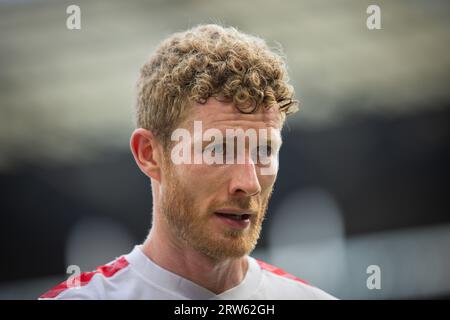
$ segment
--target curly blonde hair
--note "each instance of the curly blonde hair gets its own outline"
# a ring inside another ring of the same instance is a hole
[[[174,34],[162,42],[141,69],[137,86],[138,90],[136,114],[137,126],[151,131],[165,147],[169,144],[172,131],[183,121],[192,102],[205,103],[209,97],[219,97],[233,103],[240,112],[253,113],[260,107],[270,108],[274,106],[278,107],[283,117],[298,110],[298,103],[293,99],[294,89],[288,82],[286,66],[282,56],[272,51],[262,39],[241,32],[231,27],[210,24],[201,25],[186,31]]]

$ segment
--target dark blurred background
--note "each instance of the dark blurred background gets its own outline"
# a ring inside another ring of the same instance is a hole
[[[340,298],[378,299],[419,298],[450,298],[450,217],[449,192],[450,134],[449,49],[450,3],[445,1],[376,1],[381,9],[382,30],[368,30],[366,25],[368,1],[198,1],[0,1],[0,260],[0,299],[33,299],[67,277],[66,267],[75,263],[86,272],[129,251],[146,237],[151,221],[151,200],[150,183],[135,164],[127,143],[133,128],[134,88],[140,67],[156,45],[169,34],[203,23],[221,23],[264,38],[273,46],[282,45],[287,58],[291,80],[302,104],[300,112],[289,118],[284,130],[280,172],[261,238],[254,255],[305,279]],[[66,9],[72,3],[81,7],[81,30],[68,30]],[[378,265],[381,271],[381,290],[369,290],[366,285],[368,265]]]

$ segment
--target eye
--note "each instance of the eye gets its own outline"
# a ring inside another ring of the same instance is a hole
[[[266,165],[270,163],[272,154],[272,147],[269,145],[259,145],[252,153],[252,160],[261,165]]]
[[[213,154],[222,154],[224,152],[224,148],[223,144],[216,144],[214,145],[208,145],[205,149],[204,151],[207,151],[212,153]]]
[[[215,162],[215,164],[224,164],[228,161],[227,160],[226,143],[218,143],[216,144],[211,144],[206,147],[204,151],[208,152],[211,156],[215,158],[218,162]]]
[[[263,155],[271,156],[272,154],[272,147],[269,145],[260,145],[258,148],[258,156]]]
[[[224,152],[224,145],[222,144],[218,144],[214,145],[214,153],[217,154],[223,154]]]

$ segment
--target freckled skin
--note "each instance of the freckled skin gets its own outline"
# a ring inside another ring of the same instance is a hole
[[[251,209],[259,213],[253,218],[251,227],[240,234],[235,231],[233,235],[240,235],[239,240],[242,248],[234,248],[236,257],[253,249],[259,234],[268,201],[277,175],[261,175],[258,165],[246,160],[246,164],[227,164],[219,165],[197,164],[182,164],[172,167],[181,184],[186,181],[185,194],[197,211],[195,215],[204,219],[197,222],[202,228],[195,228],[198,233],[204,233],[203,242],[214,239],[216,245],[220,246],[222,252],[227,253],[224,249],[230,242],[227,231],[227,226],[213,216],[213,211],[222,207],[229,207],[223,204],[232,204],[231,207],[239,207]],[[193,134],[193,121],[202,121],[203,131],[212,128],[220,129],[225,136],[225,129],[260,129],[275,130],[279,134],[282,123],[280,113],[273,109],[265,110],[252,114],[242,114],[231,104],[226,104],[211,98],[206,105],[198,104],[193,107],[193,111],[190,117],[183,126]],[[223,243],[217,243],[222,239]]]
[[[276,170],[270,175],[261,174],[261,164],[253,162],[246,149],[244,164],[173,164],[170,158],[171,151],[165,154],[162,147],[148,130],[140,128],[135,130],[131,139],[131,147],[138,166],[152,180],[153,212],[153,221],[150,233],[142,248],[144,253],[157,264],[166,269],[196,283],[217,294],[235,286],[242,281],[248,267],[246,256],[253,250],[259,237],[262,224],[276,178]],[[283,119],[278,109],[259,109],[255,114],[243,114],[231,104],[218,101],[211,97],[205,104],[195,104],[189,112],[189,116],[180,127],[187,129],[193,135],[193,121],[202,121],[203,132],[210,128],[219,129],[225,137],[225,129],[266,129],[269,135],[273,130],[272,141],[274,148],[273,157],[275,158],[281,145],[281,128],[283,124]],[[214,213],[217,209],[232,208],[253,212],[248,227],[241,229],[232,228]]]

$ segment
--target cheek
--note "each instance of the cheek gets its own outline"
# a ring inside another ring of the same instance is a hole
[[[277,177],[276,175],[261,175],[259,176],[259,180],[261,187],[262,191],[269,191],[272,189]]]
[[[196,181],[211,181],[217,178],[217,170],[215,170],[213,166],[202,164],[189,164],[187,165],[179,165],[180,174],[182,174],[185,178],[185,180]]]
[[[201,198],[205,199],[209,197],[210,194],[215,194],[217,187],[224,184],[220,184],[223,178],[218,170],[212,166],[206,165],[202,165],[191,164],[187,165],[177,165],[177,173],[179,177],[182,181],[182,185],[188,190],[192,197],[196,199]]]

